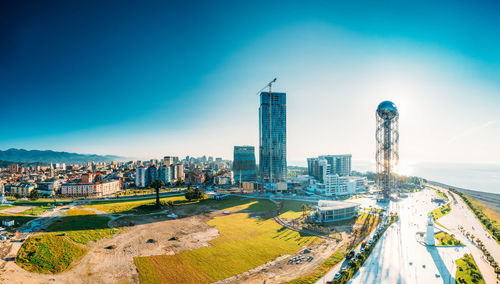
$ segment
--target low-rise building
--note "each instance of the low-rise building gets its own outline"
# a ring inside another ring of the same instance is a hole
[[[229,185],[233,183],[233,172],[229,171],[222,173],[221,174],[214,177],[214,184],[219,185]]]
[[[11,227],[15,225],[15,221],[10,219],[5,219],[7,220],[2,220],[2,225],[4,226]]]
[[[205,181],[205,176],[202,172],[198,171],[192,171],[194,172],[190,172],[186,173],[186,177],[185,182],[187,185],[199,185],[204,183]]]
[[[342,176],[328,174],[324,176],[324,183],[318,183],[317,187],[318,193],[322,194],[326,196],[337,196],[352,195],[366,190],[366,185],[367,183],[366,178]]]
[[[60,186],[61,186],[59,181],[53,181],[51,182],[43,182],[37,183],[37,187],[36,188],[38,191],[40,195],[49,196],[51,196],[59,190]]]
[[[349,219],[358,215],[359,209],[359,204],[351,202],[339,201],[323,200],[319,200],[314,213],[312,213],[310,218],[317,223],[325,223],[344,220]]]
[[[80,183],[68,183],[61,186],[61,196],[82,197],[100,197],[115,193],[121,190],[121,180],[112,180],[108,181],[94,183],[90,183],[84,184]]]
[[[35,189],[35,185],[31,184],[21,183],[14,183],[16,184],[11,184],[5,187],[7,191],[8,191],[10,195],[19,195],[21,196],[26,197],[30,195],[31,191]]]

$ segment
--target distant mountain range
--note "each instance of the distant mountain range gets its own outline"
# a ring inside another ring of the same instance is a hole
[[[63,152],[58,152],[50,150],[34,150],[16,149],[12,148],[4,151],[0,149],[0,160],[3,161],[23,163],[31,163],[35,162],[46,163],[56,163],[81,164],[91,162],[101,162],[122,161],[126,158],[110,155],[104,155],[106,156],[91,154],[83,154]]]

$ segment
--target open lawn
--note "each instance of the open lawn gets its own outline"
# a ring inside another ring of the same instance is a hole
[[[5,209],[11,207],[11,205],[0,205],[0,210]]]
[[[0,225],[2,220],[14,220],[15,222],[14,228],[18,228],[25,224],[26,223],[34,219],[35,219],[35,217],[20,215],[16,215],[0,214]]]
[[[73,261],[78,260],[86,254],[87,250],[86,248],[73,243],[67,238],[53,233],[31,236],[22,246],[18,252],[16,263],[23,268],[29,271],[41,273],[58,273],[67,269]]]
[[[67,204],[72,202],[72,199],[57,199],[55,202],[54,199],[43,199],[31,200],[27,200],[17,199],[19,200],[15,201],[14,205],[18,205],[37,206],[51,206],[61,204]]]
[[[430,212],[432,213],[429,213],[433,216],[434,220],[436,220],[451,212],[451,208],[449,204],[442,206]]]
[[[84,207],[92,208],[109,213],[118,213],[127,214],[140,213],[138,208],[142,206],[142,205],[155,204],[155,198],[149,199],[144,199],[128,201],[120,200],[95,201]],[[164,202],[172,201],[177,204],[179,204],[187,201],[183,195],[181,196],[177,196],[162,198],[159,201]]]
[[[183,194],[179,196],[174,196],[159,199],[162,203],[173,202],[174,206],[181,205],[190,205],[190,204],[203,206],[207,206],[216,210],[228,210],[233,211],[246,210],[261,211],[274,209],[275,205],[271,202],[267,200],[246,199],[248,198],[231,196],[225,200],[214,200],[208,199],[187,201]],[[155,204],[155,199],[148,199],[144,200],[124,201],[119,200],[109,201],[100,201],[94,202],[90,205],[84,206],[87,208],[92,208],[109,213],[131,214],[150,213],[148,212],[143,212],[146,207],[143,205],[151,205]]]
[[[282,202],[282,207],[280,211],[280,218],[286,218],[291,219],[302,218],[303,213],[302,209],[302,205],[304,205],[304,204],[309,207],[307,208],[311,208],[316,205],[318,203],[300,201],[284,200],[276,200]],[[308,213],[312,212],[309,210],[307,210],[307,214]]]
[[[434,235],[434,237],[440,242],[436,245],[439,246],[457,246],[464,245],[452,235],[449,234],[445,232],[440,232]]]
[[[37,216],[43,213],[48,210],[50,210],[50,206],[35,206],[31,208],[17,214],[26,215],[28,215]]]
[[[130,196],[139,195],[150,194],[154,194],[157,192],[153,189],[127,189],[129,190],[120,191],[120,192],[115,195],[118,196]],[[161,189],[159,193],[170,192],[173,190],[171,189]]]
[[[466,254],[464,257],[459,259],[455,261],[457,268],[455,278],[457,283],[471,283],[484,284],[485,282],[473,258],[470,254]]]
[[[108,225],[109,217],[97,215],[93,211],[78,209],[72,209],[67,211],[67,215],[58,220],[50,225],[47,230],[49,232],[56,232],[61,233],[65,232],[70,239],[76,242],[84,245],[91,241],[96,241],[105,237],[111,236],[119,230],[113,228],[109,228]]]
[[[435,187],[431,186],[427,186],[432,189],[433,189],[438,196],[446,200],[448,200],[448,198],[447,194],[440,190]]]
[[[252,218],[249,213],[233,213],[233,214],[214,218],[207,223],[219,230],[220,236],[210,242],[211,246],[189,251],[185,251],[175,255],[161,255],[135,258],[134,260],[139,272],[141,283],[204,283],[218,281],[246,271],[263,264],[284,254],[297,252],[302,246],[321,240],[311,236],[301,235],[297,232],[283,228],[272,219]],[[267,200],[245,200],[236,198],[225,202],[209,200],[201,202],[231,211],[247,210],[253,212],[264,212],[275,209],[275,205]]]

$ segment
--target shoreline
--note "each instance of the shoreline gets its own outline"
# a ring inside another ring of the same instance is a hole
[[[483,203],[493,210],[500,214],[500,194],[487,192],[468,189],[458,187],[438,182],[429,180],[427,180],[427,183],[434,185],[459,191],[482,203]]]

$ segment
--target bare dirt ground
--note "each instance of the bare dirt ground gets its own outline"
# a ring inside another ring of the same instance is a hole
[[[171,255],[188,250],[192,250],[209,245],[209,241],[219,236],[218,230],[206,224],[208,220],[224,214],[223,211],[213,210],[205,206],[189,207],[178,206],[174,212],[181,218],[173,220],[167,217],[168,212],[137,216],[126,215],[121,217],[111,215],[110,226],[115,227],[123,227],[118,234],[109,239],[104,239],[86,246],[90,250],[80,261],[73,263],[68,271],[54,275],[41,274],[28,272],[16,265],[14,261],[8,259],[15,256],[22,243],[9,243],[4,246],[0,245],[0,283],[139,283],[138,273],[133,259],[140,256],[163,255]],[[264,283],[279,283],[297,278],[311,271],[322,263],[345,241],[338,243],[333,240],[303,247],[296,255],[303,255],[307,259],[310,255],[315,258],[310,262],[304,261],[300,264],[288,264],[288,259],[293,255],[285,255],[251,270],[221,281],[218,283]],[[311,252],[304,254],[306,248]],[[345,231],[342,237],[347,238]],[[177,239],[171,241],[172,236]],[[129,226],[133,222],[134,226]]]
[[[254,283],[259,284],[264,283],[281,283],[299,278],[323,263],[339,246],[343,245],[344,242],[338,243],[330,240],[328,241],[324,241],[320,244],[305,246],[295,255],[301,255],[307,259],[310,255],[315,258],[310,262],[304,261],[300,264],[289,264],[288,259],[294,256],[294,255],[284,255],[274,260],[248,271],[226,279],[216,282],[217,284],[236,283]],[[308,253],[303,253],[307,248],[310,252]]]
[[[111,239],[103,239],[95,243],[88,245],[89,253],[78,262],[72,264],[71,270],[55,275],[50,275],[27,272],[11,261],[0,260],[0,283],[135,283],[139,282],[138,274],[133,259],[134,257],[167,254],[175,254],[185,250],[191,250],[210,245],[207,242],[219,235],[218,230],[207,225],[206,222],[218,213],[214,212],[175,220],[168,220],[163,216],[143,216],[133,219],[135,226],[125,228]],[[6,257],[15,256],[22,243],[12,243]],[[174,236],[178,240],[168,240]],[[151,238],[154,242],[148,242]]]
[[[2,210],[0,210],[0,213],[5,214],[17,214],[17,213],[25,211],[34,207],[36,206],[13,206]]]

